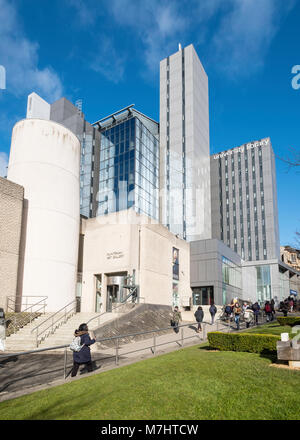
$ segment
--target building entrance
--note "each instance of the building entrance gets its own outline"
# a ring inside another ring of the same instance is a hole
[[[119,297],[119,285],[111,285],[107,286],[107,312],[111,312],[112,311],[112,307],[114,303],[120,302]]]

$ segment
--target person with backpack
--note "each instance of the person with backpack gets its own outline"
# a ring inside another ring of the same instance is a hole
[[[264,310],[266,314],[267,318],[267,322],[271,321],[272,319],[272,309],[271,305],[269,301],[268,300],[265,304]]]
[[[255,324],[258,325],[258,319],[260,308],[259,304],[257,303],[259,302],[255,302],[252,307],[253,313],[254,311],[255,320]]]
[[[175,333],[177,333],[179,332],[179,328],[178,328],[180,320],[181,322],[182,320],[181,313],[178,308],[178,306],[175,306],[173,313],[173,316],[172,320],[174,328]]]
[[[92,372],[92,363],[91,359],[90,346],[96,342],[95,338],[91,339],[89,335],[88,328],[87,324],[83,323],[79,327],[77,331],[76,329],[74,334],[75,338],[70,346],[71,350],[73,350],[73,366],[71,374],[71,378],[72,377],[76,376],[80,365],[85,364],[88,372]]]
[[[217,312],[217,309],[214,303],[212,303],[209,309],[209,311],[211,315],[211,325],[215,324],[214,323],[214,319]]]
[[[201,306],[200,305],[194,315],[198,324],[197,333],[201,333],[200,332],[202,329],[201,324],[203,320],[204,314],[203,310]]]
[[[240,324],[239,326],[240,319],[240,315],[242,311],[238,302],[236,302],[234,306],[234,310],[233,311],[234,315],[234,319],[237,326],[237,330],[240,330]]]

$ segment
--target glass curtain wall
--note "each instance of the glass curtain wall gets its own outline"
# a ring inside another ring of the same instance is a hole
[[[136,202],[136,208],[137,212],[145,214],[154,219],[159,220],[159,142],[141,122],[139,119],[136,118],[136,156],[135,160],[136,172],[135,198]]]
[[[90,217],[91,211],[90,207],[92,179],[92,166],[93,144],[93,132],[89,133],[84,130],[83,134],[79,136],[81,144],[81,149],[80,172],[80,213],[86,217]]]
[[[102,215],[134,207],[137,212],[145,214],[158,220],[159,157],[159,150],[158,141],[140,121],[136,117],[131,118],[101,132],[100,168],[99,181],[98,210],[96,215]]]
[[[263,265],[265,266],[260,266],[256,267],[257,277],[257,298],[258,302],[263,303],[268,300],[271,300],[272,296],[271,295],[271,279],[270,266],[268,265]]]
[[[223,255],[222,260],[222,271],[223,283],[229,285],[233,286],[240,289],[242,288],[242,283],[241,268],[237,265],[225,257]]]

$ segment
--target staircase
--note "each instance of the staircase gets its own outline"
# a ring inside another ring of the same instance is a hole
[[[70,344],[74,336],[74,332],[82,323],[86,323],[91,319],[98,316],[100,313],[89,313],[81,312],[74,315],[64,324],[60,327],[51,335],[39,344],[39,348],[43,348],[62,345]],[[107,313],[101,317],[101,324],[113,318],[117,317],[117,313]],[[89,330],[93,330],[93,327],[97,326],[98,320],[94,319],[88,326]]]
[[[5,351],[16,352],[20,352],[35,349],[36,347],[36,338],[35,333],[31,333],[32,329],[33,329],[44,321],[48,318],[54,314],[52,313],[46,313],[35,319],[30,323],[26,325],[17,332],[6,337],[5,344]],[[47,326],[50,325],[48,321]]]
[[[25,326],[16,333],[6,338],[6,347],[5,352],[18,352],[32,350],[39,348],[45,348],[60,345],[70,344],[73,338],[75,329],[77,329],[81,323],[85,323],[91,319],[98,316],[99,313],[83,313],[76,313],[57,329],[40,343],[38,347],[36,345],[36,336],[35,332],[31,333],[32,329],[41,324],[48,318],[55,314],[53,313],[46,313],[33,321],[32,323]],[[110,320],[117,318],[118,314],[116,313],[107,313],[101,317],[101,324]],[[94,319],[89,326],[91,330],[98,325],[98,319]],[[40,331],[47,328],[51,324],[51,320],[48,320],[45,324],[40,327]],[[62,320],[64,316],[62,312],[61,316]],[[58,317],[56,314],[56,320]]]

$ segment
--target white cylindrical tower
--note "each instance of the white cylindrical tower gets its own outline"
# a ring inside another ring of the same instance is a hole
[[[80,217],[80,186],[79,182],[80,164],[80,142],[72,132],[63,126],[55,122],[38,119],[26,119],[18,122],[13,129],[10,155],[7,178],[23,186],[25,190],[24,195],[25,203],[24,210],[25,234],[24,238],[25,244],[22,290],[22,296],[40,295],[47,295],[47,312],[55,312],[75,299]]]

